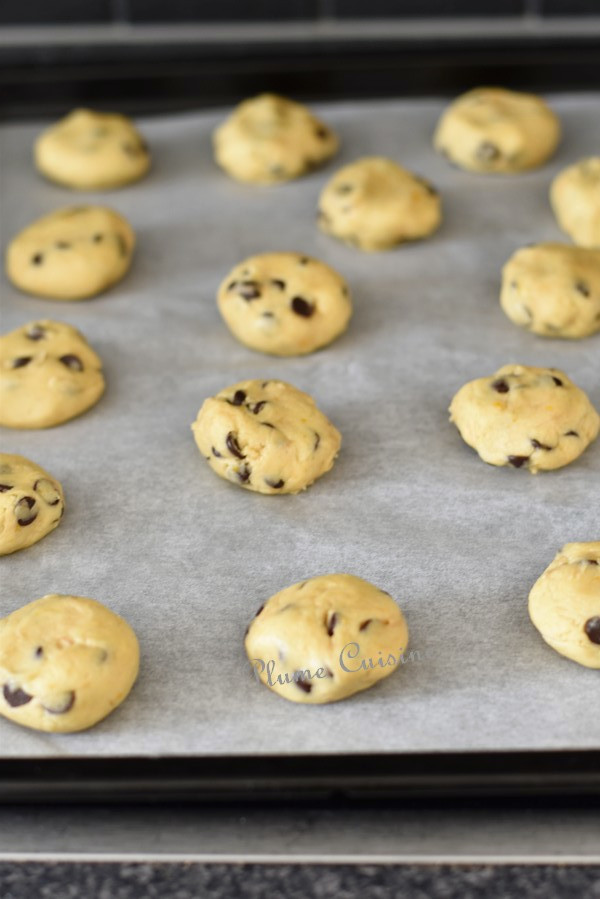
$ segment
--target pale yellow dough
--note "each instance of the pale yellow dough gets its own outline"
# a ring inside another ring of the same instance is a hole
[[[64,497],[61,484],[37,464],[19,455],[0,453],[0,555],[5,555],[27,547],[39,541],[58,525],[64,512]]]
[[[99,190],[116,188],[137,180],[146,174],[150,166],[150,156],[145,142],[128,117],[118,114],[108,114],[85,109],[76,109],[43,132],[35,142],[34,156],[37,169],[50,180],[68,187],[85,190]]]
[[[369,688],[403,664],[403,655],[408,643],[408,629],[400,608],[388,594],[363,579],[347,574],[333,574],[313,578],[293,585],[272,596],[259,610],[248,629],[245,641],[246,652],[256,676],[272,690],[288,700],[303,703],[325,703],[337,701]]]
[[[561,370],[511,364],[500,368],[494,375],[469,382],[460,389],[453,399],[450,408],[450,419],[457,427],[464,441],[476,450],[485,462],[498,466],[511,465],[517,468],[528,468],[530,472],[560,468],[575,460],[597,436],[600,428],[600,417],[585,394]]]
[[[331,342],[346,329],[352,312],[352,305],[347,284],[337,272],[320,261],[300,254],[280,252],[263,254],[251,257],[238,264],[227,276],[219,288],[217,300],[220,312],[229,328],[238,340],[255,350],[281,356],[296,355],[309,353]]]
[[[587,249],[556,243],[544,243],[520,249],[508,260],[503,269],[500,302],[505,313],[514,323],[542,336],[561,338],[582,338],[600,330],[600,250]]]
[[[80,332],[67,324],[46,319],[28,324],[0,337],[0,424],[12,428],[45,428],[60,424],[84,412],[96,403],[102,394],[105,386],[100,359]]]
[[[600,541],[580,543],[570,543],[565,545],[534,585],[529,596],[529,612],[532,622],[546,642],[560,654],[586,667],[600,670]]]
[[[284,97],[266,93],[246,100],[237,106],[226,121],[217,128],[212,136],[216,162],[231,176],[239,181],[260,184],[268,184],[286,181],[300,176],[310,170],[321,165],[338,151],[339,142],[337,136],[304,106]]]
[[[6,254],[6,274],[18,288],[33,295],[61,300],[81,300],[101,293],[123,278],[130,266],[135,242],[134,233],[127,221],[111,209],[97,206],[65,207],[39,219],[15,236],[8,246]]]
[[[550,194],[551,204],[559,225],[577,245],[590,248],[600,248],[600,156],[585,158],[560,172],[552,182]]]
[[[0,714],[23,726],[47,732],[73,732],[90,728],[119,706],[128,695],[136,679],[139,666],[139,647],[135,633],[127,622],[103,605],[92,599],[66,595],[51,594],[31,602],[0,621]]]
[[[194,438],[201,453],[219,476],[247,489],[266,494],[298,493],[332,468],[341,444],[341,435],[307,394],[286,383],[276,380],[250,380],[237,383],[204,402],[192,427]]]
[[[560,138],[560,124],[558,118],[542,99],[535,95],[498,88],[480,87],[460,96],[443,112],[434,135],[434,147],[461,168],[480,173],[512,174],[539,167],[554,153]]]
[[[380,251],[389,249],[402,242],[425,238],[439,227],[441,220],[441,202],[437,191],[424,179],[406,170],[390,159],[375,156],[361,158],[337,171],[322,191],[319,202],[318,224],[321,230],[365,251]]]

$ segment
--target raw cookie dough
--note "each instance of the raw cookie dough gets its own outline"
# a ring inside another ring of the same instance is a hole
[[[134,233],[126,220],[109,208],[96,206],[77,206],[59,209],[39,219],[15,236],[7,248],[6,257],[6,272],[10,280],[20,289],[33,295],[62,300],[79,300],[97,295],[121,280],[130,267],[135,243]]]
[[[480,87],[460,96],[443,112],[434,135],[434,147],[459,167],[475,172],[511,174],[535,168],[543,164],[554,152],[560,138],[560,122],[543,100],[535,95],[498,88]]]
[[[505,313],[514,323],[542,336],[561,338],[582,338],[600,330],[600,250],[587,249],[556,243],[543,243],[519,249],[504,266],[500,302]]]
[[[31,602],[0,621],[0,714],[23,726],[50,732],[72,732],[87,729],[106,717],[127,697],[136,679],[139,666],[139,647],[135,633],[127,622],[100,603],[92,599],[66,595],[51,594]]]
[[[263,254],[251,257],[238,264],[227,276],[219,288],[218,305],[225,322],[238,340],[255,350],[281,356],[295,355],[309,353],[331,342],[346,329],[352,312],[352,306],[346,282],[336,271],[320,261],[300,254],[280,252]]]
[[[119,187],[139,179],[147,172],[150,166],[150,157],[146,143],[128,118],[119,114],[107,114],[85,109],[76,109],[42,133],[37,139],[34,149],[35,164],[39,171],[49,179],[65,186],[85,190],[99,190]]]
[[[347,574],[333,574],[313,578],[293,585],[272,596],[258,611],[246,634],[245,649],[256,676],[276,693],[291,701],[303,703],[325,703],[340,700],[373,686],[377,681],[390,675],[403,663],[403,655],[408,643],[408,629],[401,610],[391,596],[363,579]]]
[[[194,438],[201,452],[218,475],[247,489],[266,494],[299,493],[332,468],[341,444],[341,435],[315,404],[309,395],[280,380],[248,380],[232,385],[204,402],[192,427]]]
[[[581,543],[570,543],[565,545],[534,585],[529,596],[529,614],[534,625],[548,644],[560,654],[586,667],[600,669],[600,541]]]
[[[406,170],[390,159],[375,156],[362,158],[336,172],[320,194],[318,224],[323,231],[365,251],[387,250],[402,242],[426,237],[438,228],[441,221],[441,201],[436,189],[424,179]]]
[[[583,247],[600,248],[600,156],[584,159],[560,172],[552,182],[550,194],[551,204],[559,225],[571,238],[575,243]]]
[[[0,555],[5,555],[27,547],[37,542],[54,529],[61,520],[64,510],[64,496],[60,483],[41,467],[20,455],[0,453]]]
[[[578,457],[597,436],[600,426],[600,417],[585,394],[561,370],[509,364],[499,369],[494,375],[469,382],[460,389],[453,399],[450,408],[450,419],[457,427],[464,441],[476,450],[485,462],[498,466],[511,465],[517,468],[526,467],[533,473],[565,466]]]
[[[293,179],[320,165],[336,153],[339,143],[337,136],[304,106],[281,96],[265,93],[247,100],[237,106],[227,120],[216,129],[213,135],[213,143],[216,162],[231,176],[239,181],[261,184],[270,184]]]
[[[100,359],[77,329],[67,324],[49,320],[32,322],[0,337],[0,425],[15,428],[45,428],[60,424],[84,412],[96,403],[102,394],[105,386]]]

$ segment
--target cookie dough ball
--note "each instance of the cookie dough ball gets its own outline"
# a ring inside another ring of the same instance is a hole
[[[147,145],[130,120],[123,115],[101,113],[86,109],[76,109],[40,135],[35,143],[34,156],[37,169],[50,180],[68,187],[85,190],[101,190],[119,187],[139,179],[147,172],[150,166],[150,157]]]
[[[402,662],[402,657],[408,643],[408,629],[400,608],[388,594],[363,579],[347,574],[332,574],[313,578],[293,585],[272,596],[258,611],[246,634],[245,647],[250,662],[257,677],[275,692],[291,701],[303,703],[325,703],[340,700],[366,689],[393,673]]]
[[[560,138],[560,124],[557,117],[542,99],[532,94],[516,92],[500,88],[478,88],[459,96],[443,113],[434,135],[434,147],[461,168],[480,173],[512,174],[539,167],[554,153]]]
[[[332,468],[341,444],[341,435],[307,394],[286,383],[276,380],[248,380],[232,385],[204,402],[192,427],[194,438],[200,451],[218,475],[247,489],[266,494],[299,493]]]
[[[336,153],[339,143],[337,136],[304,106],[286,98],[272,94],[262,94],[239,104],[228,119],[215,130],[213,137],[214,150],[216,162],[231,176],[239,181],[260,184],[268,184],[286,181],[300,176],[312,169],[319,166]]]
[[[561,468],[576,459],[597,436],[600,428],[600,417],[585,394],[561,370],[510,364],[500,368],[494,375],[469,382],[460,389],[453,399],[450,408],[450,419],[457,427],[464,441],[475,450],[485,462],[498,466],[526,467],[531,472]]]
[[[42,320],[28,324],[0,337],[0,424],[12,428],[45,428],[60,424],[84,412],[96,403],[102,394],[105,386],[100,359],[77,329],[65,323],[47,320]]]
[[[6,272],[10,280],[20,289],[33,295],[61,300],[81,300],[101,293],[122,279],[130,267],[136,237],[127,221],[111,209],[95,206],[78,206],[62,208],[38,220],[16,235],[8,246],[6,254]]]
[[[505,313],[514,323],[542,336],[561,338],[582,338],[600,330],[600,250],[585,249],[557,243],[543,243],[520,249],[508,260],[503,269],[500,303]]]
[[[0,555],[5,555],[27,547],[37,542],[57,527],[64,512],[64,496],[61,484],[42,468],[31,461],[19,455],[0,453]]]
[[[139,648],[136,635],[126,621],[95,600],[75,596],[51,594],[31,602],[0,621],[0,714],[21,725],[38,730],[52,732],[76,732],[92,727],[120,705],[129,693],[136,679],[139,666]]]
[[[552,182],[550,194],[551,204],[559,225],[571,238],[575,243],[583,247],[600,248],[600,156],[584,159],[560,172]]]
[[[382,157],[365,157],[339,170],[326,185],[320,196],[319,205],[318,224],[321,230],[365,251],[387,250],[402,242],[426,237],[438,228],[441,221],[441,202],[437,191],[426,180],[407,171],[393,161]]]
[[[566,544],[534,585],[529,596],[529,614],[534,625],[548,644],[560,654],[586,667],[600,669],[600,541]]]
[[[328,344],[345,331],[352,312],[352,306],[346,282],[336,271],[318,260],[294,253],[281,252],[257,255],[243,261],[229,273],[219,288],[218,297],[219,310],[229,328],[238,340],[255,350],[281,356],[306,354]]]

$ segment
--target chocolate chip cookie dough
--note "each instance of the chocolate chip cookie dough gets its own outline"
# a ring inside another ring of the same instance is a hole
[[[293,585],[272,596],[257,612],[247,631],[245,645],[248,658],[257,677],[272,690],[290,701],[302,703],[325,703],[340,700],[373,686],[378,681],[392,674],[402,663],[402,657],[408,643],[408,629],[400,608],[388,594],[367,581],[349,574],[333,574],[313,578]]]
[[[514,323],[542,336],[561,338],[582,338],[600,330],[600,250],[586,249],[558,243],[543,243],[520,249],[508,260],[503,269],[500,302],[505,313]]]
[[[50,180],[68,187],[85,190],[102,190],[120,187],[143,177],[150,167],[150,157],[147,145],[130,120],[124,115],[103,113],[85,109],[76,109],[41,134],[35,143],[34,156],[37,169]]]
[[[424,238],[437,229],[441,221],[441,202],[437,191],[428,181],[406,170],[390,159],[375,156],[363,158],[338,170],[322,191],[319,202],[318,224],[321,230],[365,251],[380,251],[389,249],[403,242]]]
[[[58,526],[64,512],[64,497],[61,484],[37,464],[19,455],[0,453],[0,555],[5,555],[27,547],[37,542]]]
[[[511,174],[539,167],[553,154],[560,139],[560,124],[558,118],[542,99],[532,94],[512,91],[500,88],[480,87],[459,96],[443,113],[434,135],[434,147],[457,166],[473,172]]]
[[[92,727],[120,705],[129,693],[136,679],[139,666],[139,647],[135,633],[127,622],[103,605],[92,599],[66,595],[51,594],[31,602],[0,621],[0,714],[23,726],[47,732],[76,732]]]
[[[339,274],[324,263],[301,254],[280,252],[262,254],[248,258],[232,269],[219,288],[217,300],[220,312],[229,328],[238,340],[255,350],[281,356],[307,354],[330,343],[346,329],[352,312],[352,305],[347,284]]]
[[[101,360],[78,330],[67,324],[49,320],[41,320],[28,324],[0,337],[0,424],[12,428],[43,428],[55,426],[83,413],[97,402],[103,393],[105,384],[101,368]]]
[[[286,181],[295,178],[320,165],[336,153],[339,143],[336,135],[304,106],[282,96],[265,93],[247,100],[238,105],[226,121],[214,131],[213,142],[216,162],[231,176],[239,181],[260,184],[269,184]]]
[[[484,461],[493,465],[526,468],[531,472],[561,468],[576,459],[597,436],[600,428],[600,417],[585,394],[561,370],[510,364],[500,368],[494,375],[469,382],[460,389],[453,399],[450,408],[450,419],[457,427],[464,441],[476,450]]]
[[[265,494],[299,493],[331,469],[341,446],[341,435],[307,394],[280,380],[250,380],[237,383],[204,402],[192,427],[194,438],[200,451],[216,474],[244,488]]]
[[[550,194],[551,204],[559,225],[579,247],[600,248],[600,156],[585,158],[560,172],[552,182]]]
[[[62,300],[81,300],[101,293],[122,279],[130,267],[135,241],[133,230],[125,219],[109,208],[97,206],[73,206],[59,209],[39,219],[15,236],[7,248],[6,257],[6,274],[19,289],[36,296]]]
[[[534,585],[529,596],[529,612],[532,622],[546,642],[560,654],[586,667],[600,669],[600,541],[593,542],[571,543],[565,545]]]

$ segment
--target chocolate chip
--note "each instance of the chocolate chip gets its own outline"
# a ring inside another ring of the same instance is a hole
[[[237,475],[240,481],[240,482],[244,483],[249,482],[250,478],[251,470],[248,464],[244,462],[244,465],[240,466],[237,472]]]
[[[258,609],[256,612],[254,617],[258,617],[260,614],[264,609],[264,604],[262,604]]]
[[[63,241],[57,241],[55,244],[56,248],[61,249],[69,249],[71,246],[71,244],[67,242]]]
[[[229,283],[227,287],[227,291],[231,291],[232,290],[237,286],[238,282],[234,280]]]
[[[259,401],[253,405],[248,403],[248,409],[254,414],[258,414],[266,404],[267,401]]]
[[[22,357],[17,357],[13,359],[12,364],[13,369],[24,367],[31,362],[33,357],[29,356],[24,356]]]
[[[55,486],[49,479],[43,478],[37,480],[32,488],[38,492],[46,504],[50,506],[54,506],[58,504],[60,500],[60,495]]]
[[[596,565],[600,565],[600,561],[599,563],[598,560],[594,559],[588,559],[586,560],[587,564]]]
[[[116,234],[115,237],[119,251],[121,257],[127,257],[129,252],[127,244],[124,238],[121,234]]]
[[[343,183],[338,186],[335,189],[336,194],[344,195],[350,193],[354,188],[353,184]]]
[[[266,484],[274,489],[279,489],[283,487],[285,483],[284,479],[280,479],[276,482],[270,479],[266,478],[264,480]]]
[[[337,623],[337,614],[333,613],[329,619],[326,626],[328,636],[332,637]]]
[[[299,264],[303,266],[307,265],[310,261],[311,260],[307,257],[304,256],[299,258]]]
[[[552,376],[552,378],[556,386],[560,386],[558,387],[564,386],[562,380],[554,376]]]
[[[326,674],[328,677],[333,679],[334,677],[333,673],[331,671],[328,667],[325,667],[325,670]]]
[[[239,406],[243,403],[246,398],[246,392],[242,390],[236,390],[232,399],[233,400],[227,400],[228,403],[235,406]]]
[[[8,492],[8,491],[12,489],[12,485],[2,484],[0,484],[0,493]]]
[[[496,392],[501,393],[508,393],[510,388],[507,382],[503,379],[498,379],[492,383],[491,386]]]
[[[275,317],[273,312],[269,311],[266,311],[261,314],[263,318],[273,318]]]
[[[71,370],[80,372],[84,370],[83,364],[80,358],[73,354],[65,354],[59,358],[59,361]]]
[[[20,688],[13,689],[6,683],[3,688],[3,695],[8,705],[14,708],[27,704],[33,697]]]
[[[553,449],[553,447],[546,445],[541,443],[535,439],[531,439],[531,444],[534,449],[540,449],[544,450],[549,451]]]
[[[315,432],[315,440],[314,444],[313,451],[317,450],[319,446],[321,438],[319,433]]]
[[[497,159],[501,155],[497,146],[488,141],[484,141],[477,148],[475,155],[478,160],[484,162],[489,162]]]
[[[41,339],[45,336],[46,332],[42,326],[38,324],[34,324],[26,333],[26,336],[28,339],[36,341]]]
[[[219,458],[223,458],[222,454],[213,446],[212,448],[211,446],[212,453],[215,457]]]
[[[26,526],[31,524],[36,519],[38,514],[37,510],[33,511],[36,501],[33,497],[25,496],[18,501],[15,506],[15,515],[17,519],[17,523],[21,526]]]
[[[254,281],[242,281],[238,286],[237,292],[239,296],[248,301],[261,297],[261,292],[258,283]]]
[[[306,693],[310,693],[312,689],[312,684],[306,681],[303,677],[301,672],[297,671],[294,674],[294,681],[298,687]]]
[[[590,296],[590,288],[585,282],[581,281],[577,281],[574,286],[576,291],[580,293],[583,296],[587,298]]]
[[[568,431],[570,432],[566,432],[564,436],[568,436],[579,437],[579,433],[573,430]]]
[[[270,283],[274,286],[278,288],[283,291],[286,287],[286,282],[280,279],[271,279]]]
[[[310,303],[302,297],[297,296],[292,299],[291,304],[292,310],[298,315],[304,317],[308,317],[312,316],[315,310],[314,305]]]
[[[37,253],[32,257],[31,261],[33,265],[41,265],[43,261],[43,254],[41,253]]]
[[[74,691],[69,691],[59,697],[49,705],[43,704],[44,709],[51,714],[64,714],[71,710],[75,702],[76,695]]]
[[[244,459],[245,455],[241,451],[234,432],[228,432],[226,439],[226,445],[229,451],[235,456],[240,459]]]
[[[329,132],[325,127],[321,126],[320,126],[316,128],[315,133],[316,136],[321,139],[325,139],[329,136]]]
[[[600,645],[600,616],[595,616],[585,621],[584,630],[589,640],[595,644]]]
[[[530,456],[524,456],[508,455],[507,458],[509,463],[516,468],[520,468],[529,460]]]
[[[41,658],[43,655],[43,647],[41,646],[37,646],[34,652],[34,656],[37,658]]]
[[[372,621],[372,619],[367,619],[361,623],[359,627],[359,631],[363,631],[369,626]]]
[[[97,233],[92,237],[92,241],[95,243],[99,243],[103,241],[104,237],[105,236],[101,233]]]

